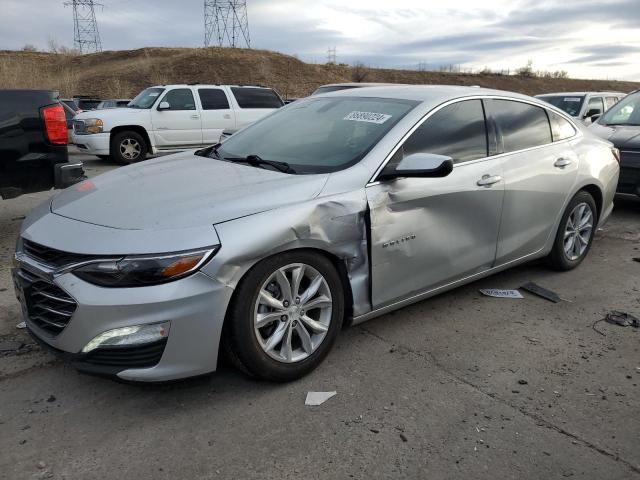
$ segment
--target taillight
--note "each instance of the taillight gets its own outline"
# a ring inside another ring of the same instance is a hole
[[[619,164],[621,160],[620,153],[620,152],[618,148],[613,148],[611,149],[614,157]]]
[[[43,107],[41,111],[42,118],[44,122],[47,137],[50,143],[57,145],[64,145],[68,144],[68,137],[67,124],[64,109],[61,104]]]

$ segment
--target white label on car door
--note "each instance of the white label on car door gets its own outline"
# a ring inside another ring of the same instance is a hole
[[[379,124],[385,123],[388,119],[392,117],[391,115],[379,113],[371,112],[367,112],[353,111],[343,118],[346,120],[364,122]]]

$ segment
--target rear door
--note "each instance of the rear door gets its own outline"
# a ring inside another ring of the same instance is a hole
[[[390,161],[391,165],[398,162],[406,155],[417,152],[441,154],[454,158],[455,165],[451,174],[443,178],[402,178],[371,183],[366,189],[371,218],[372,300],[374,307],[379,307],[490,269],[494,264],[504,189],[502,178],[502,159],[489,157],[490,145],[496,143],[493,134],[487,135],[484,111],[481,100],[465,100],[443,107],[427,119],[396,151]]]
[[[199,101],[201,105],[201,111],[203,138],[203,144],[213,144],[218,143],[221,134],[224,129],[236,129],[236,121],[235,112],[231,107],[227,94],[223,88],[217,87],[197,88]]]
[[[236,112],[236,120],[237,128],[241,128],[254,122],[276,109],[282,107],[283,103],[279,96],[272,90],[267,88],[247,87],[230,87],[230,91],[233,96]]]
[[[505,193],[496,260],[496,264],[503,264],[531,254],[542,249],[550,235],[555,234],[553,229],[576,179],[578,168],[578,158],[571,145],[570,139],[577,133],[572,125],[563,117],[538,106],[513,100],[494,99],[486,102],[488,114],[496,129],[498,141],[498,150],[502,154]]]
[[[184,148],[192,146],[200,146],[202,142],[202,131],[200,113],[197,108],[192,89],[188,87],[176,88],[167,91],[155,107],[151,111],[151,116],[157,148]],[[158,110],[161,102],[166,102],[170,105],[168,110]]]

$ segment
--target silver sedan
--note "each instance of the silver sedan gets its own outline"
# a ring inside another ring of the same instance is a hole
[[[137,381],[162,381],[213,372],[223,350],[240,369],[256,377],[276,381],[295,380],[317,366],[328,353],[343,325],[358,323],[524,262],[544,257],[558,270],[573,269],[585,259],[597,228],[610,214],[619,173],[618,154],[609,142],[596,138],[562,111],[527,96],[477,88],[442,86],[396,86],[349,90],[311,97],[291,104],[232,136],[223,144],[127,166],[69,188],[35,210],[24,222],[16,250],[15,284],[30,334],[82,370]]]

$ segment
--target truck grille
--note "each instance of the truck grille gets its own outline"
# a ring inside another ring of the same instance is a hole
[[[77,307],[77,304],[73,298],[56,285],[32,274],[23,269],[19,269],[18,274],[22,283],[22,290],[24,294],[24,299],[29,320],[38,327],[54,336],[57,335],[66,327]]]
[[[57,268],[98,258],[105,258],[102,256],[76,254],[58,250],[38,244],[28,240],[23,239],[23,250],[25,254],[37,261],[48,266]]]

